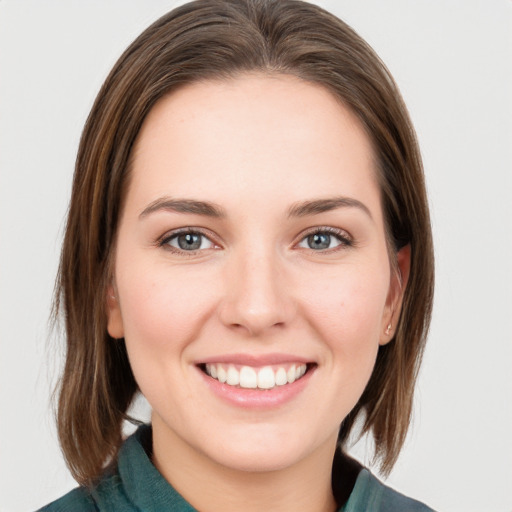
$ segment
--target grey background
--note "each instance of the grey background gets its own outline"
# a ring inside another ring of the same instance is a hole
[[[437,286],[433,324],[418,387],[414,421],[407,445],[387,483],[441,511],[512,511],[512,32],[512,2],[508,0],[339,0],[319,2],[353,26],[377,51],[396,77],[415,123],[423,153],[431,204],[436,246]],[[118,56],[138,33],[177,2],[158,0],[73,0],[0,0],[0,512],[36,509],[76,485],[67,473],[57,444],[49,399],[61,360],[61,339],[49,334],[47,322],[75,156],[81,129],[99,87]],[[353,451],[366,462],[364,439]]]

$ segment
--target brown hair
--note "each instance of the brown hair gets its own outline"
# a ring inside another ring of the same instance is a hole
[[[394,80],[372,49],[345,23],[317,6],[293,0],[198,0],[175,9],[146,29],[121,56],[100,90],[84,129],[77,157],[73,188],[59,271],[55,306],[64,316],[67,339],[67,351],[58,404],[58,430],[62,449],[73,476],[82,484],[92,484],[109,461],[115,461],[122,439],[122,422],[138,388],[130,367],[123,340],[112,340],[106,330],[106,291],[120,210],[128,181],[130,152],[146,115],[160,98],[180,86],[201,80],[229,78],[248,71],[291,74],[327,88],[357,115],[373,143],[378,164],[384,212],[392,262],[399,247],[411,244],[411,269],[395,339],[379,349],[376,365],[370,380],[356,407],[342,423],[339,440],[342,446],[362,412],[364,420],[363,431],[374,434],[375,452],[384,472],[390,471],[404,442],[410,421],[414,388],[430,318],[433,292],[433,253],[429,217],[422,166],[413,128]]]

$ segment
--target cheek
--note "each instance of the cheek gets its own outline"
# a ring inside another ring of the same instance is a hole
[[[187,342],[197,336],[203,317],[207,316],[212,306],[212,297],[215,293],[211,286],[205,287],[206,277],[196,272],[187,272],[182,269],[173,269],[164,263],[142,264],[134,267],[132,260],[123,272],[121,264],[117,277],[126,342],[130,344],[137,343],[156,350],[165,350]]]
[[[211,287],[204,287],[204,276],[194,275],[183,270],[171,272],[168,265],[153,262],[149,265],[134,265],[132,260],[123,273],[123,266],[119,265],[117,275],[118,287],[125,334],[125,341],[131,367],[140,389],[155,410],[165,410],[169,408],[179,411],[179,397],[189,395],[188,384],[179,377],[187,368],[187,349],[195,339],[199,337],[211,309],[213,291]],[[174,393],[178,385],[181,390],[181,394]]]
[[[307,295],[306,306],[310,323],[314,324],[315,330],[322,333],[324,339],[334,351],[351,359],[359,355],[364,358],[366,351],[375,354],[379,343],[382,320],[385,309],[389,279],[389,269],[378,266],[374,269],[368,266],[363,267],[352,266],[340,269],[318,282],[324,285],[313,287]]]

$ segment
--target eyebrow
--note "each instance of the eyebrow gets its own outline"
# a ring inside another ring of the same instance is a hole
[[[225,211],[221,206],[211,202],[188,199],[174,199],[167,197],[163,197],[157,199],[148,205],[140,214],[139,219],[158,211],[168,211],[180,213],[189,213],[216,218],[222,218],[226,217]],[[317,199],[297,203],[291,206],[288,211],[288,217],[301,217],[318,214],[346,207],[358,208],[364,212],[373,220],[370,210],[363,203],[356,199],[345,197],[333,197],[335,198]]]
[[[340,208],[355,208],[359,209],[369,216],[373,221],[373,218],[369,209],[366,205],[357,199],[345,197],[332,197],[334,198],[319,199],[311,200],[297,203],[291,206],[288,212],[288,217],[301,217],[318,214],[334,210]]]
[[[222,218],[226,216],[224,209],[220,206],[212,202],[186,199],[175,199],[167,197],[162,197],[152,202],[140,213],[139,218],[143,218],[157,211],[168,211],[180,213],[188,213],[200,215],[217,218]]]

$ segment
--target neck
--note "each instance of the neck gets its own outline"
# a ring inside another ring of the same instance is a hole
[[[304,512],[332,512],[337,509],[331,486],[332,461],[337,439],[330,439],[313,452],[290,467],[273,471],[251,472],[228,468],[213,461],[178,438],[172,439],[166,434],[164,440],[154,428],[153,437],[153,462],[165,479],[195,508],[204,512],[249,512],[267,510],[278,512],[297,510]]]

